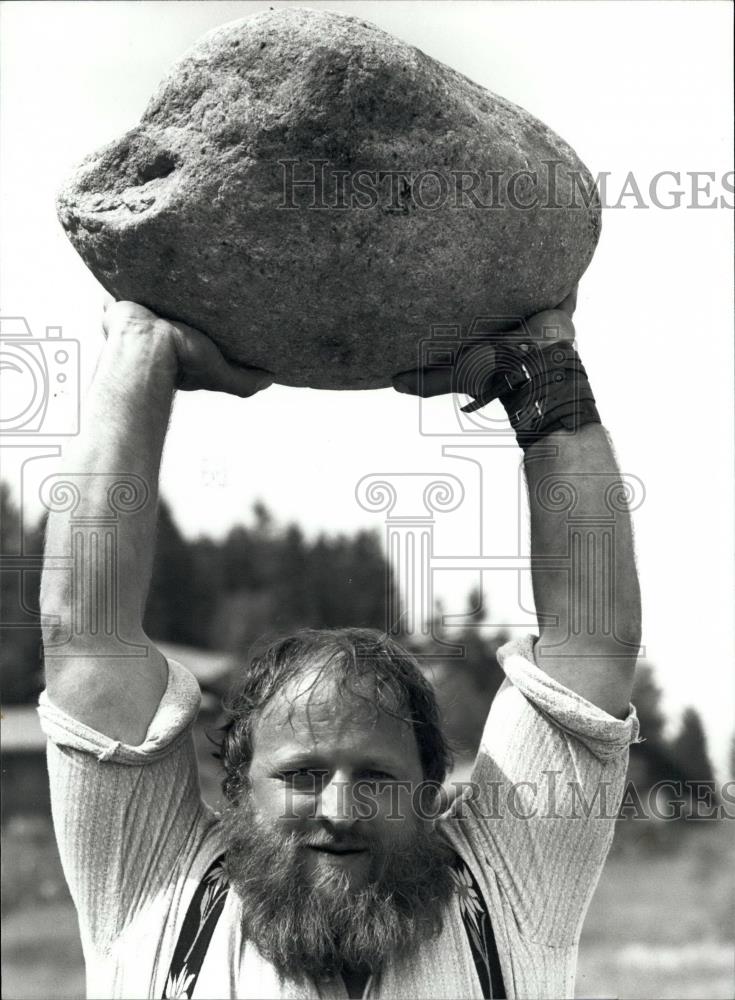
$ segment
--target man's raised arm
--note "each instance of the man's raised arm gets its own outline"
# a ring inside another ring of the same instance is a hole
[[[524,463],[530,502],[532,578],[540,635],[535,647],[535,660],[546,673],[611,714],[621,718],[627,715],[641,635],[640,594],[634,556],[631,523],[625,500],[626,491],[606,432],[600,423],[589,423],[572,432],[556,431],[526,450]]]
[[[557,308],[531,316],[513,336],[503,335],[461,349],[454,368],[429,368],[398,374],[393,381],[399,391],[431,396],[452,391],[468,393],[476,398],[466,409],[470,411],[500,397],[524,453],[524,467],[529,488],[532,578],[540,635],[534,653],[538,666],[565,686],[616,717],[627,713],[641,631],[640,596],[626,492],[606,431],[602,428],[585,372],[573,345],[575,333],[572,317],[576,303],[576,288]]]
[[[71,557],[71,512],[53,511],[48,519],[45,568],[41,588],[47,690],[51,702],[83,723],[112,738],[134,746],[142,742],[167,684],[167,662],[142,631],[143,612],[152,570],[160,462],[175,388],[218,390],[249,397],[272,381],[268,373],[230,366],[212,342],[202,334],[182,324],[161,320],[143,306],[118,302],[108,308],[104,321],[106,341],[86,402],[82,430],[66,458],[65,472],[75,476],[80,498],[73,512],[74,519],[105,520],[116,483],[134,482],[139,495],[129,512],[117,509],[116,543],[109,551],[88,549],[74,552],[74,573],[51,568],[58,557]],[[93,626],[111,611],[102,605],[111,600],[115,636]],[[139,649],[135,656],[119,656],[121,641]]]

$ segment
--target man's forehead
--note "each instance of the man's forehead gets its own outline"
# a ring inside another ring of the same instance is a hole
[[[357,679],[348,686],[340,683],[334,672],[316,668],[306,671],[292,680],[269,701],[256,725],[255,745],[267,743],[270,747],[294,744],[305,746],[324,745],[348,738],[353,741],[376,743],[385,741],[413,743],[415,739],[412,726],[401,718],[398,704],[392,699],[382,708],[378,703],[375,683],[372,678]]]

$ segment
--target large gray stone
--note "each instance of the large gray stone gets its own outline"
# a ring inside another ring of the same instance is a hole
[[[108,291],[206,331],[232,360],[269,369],[281,384],[339,389],[389,386],[392,373],[418,366],[420,343],[436,324],[466,327],[478,316],[524,316],[559,303],[586,269],[600,234],[600,210],[596,195],[589,207],[572,189],[575,170],[583,188],[592,184],[586,168],[567,144],[527,112],[361,19],[330,12],[286,7],[224,25],[204,36],[170,71],[135,128],[83,161],[58,197],[59,217],[74,247]],[[516,205],[539,203],[525,210],[511,204],[507,178],[527,169],[539,177],[518,177]],[[337,170],[344,171],[345,207],[322,207],[337,203]],[[288,177],[318,180],[312,187],[289,188]],[[325,185],[319,172],[313,160],[325,160]],[[547,178],[553,169],[556,190],[548,191]]]

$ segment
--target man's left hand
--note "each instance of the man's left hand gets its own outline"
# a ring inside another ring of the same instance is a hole
[[[402,372],[392,377],[393,387],[399,392],[416,395],[426,398],[449,393],[461,393],[488,400],[498,394],[493,389],[493,380],[496,370],[496,351],[498,343],[522,344],[524,337],[530,342],[544,343],[545,334],[550,328],[558,329],[558,340],[574,341],[575,330],[572,318],[576,307],[577,291],[576,285],[566,298],[553,309],[542,311],[531,316],[517,329],[505,334],[488,335],[487,343],[474,342],[458,351],[454,366],[429,367]]]

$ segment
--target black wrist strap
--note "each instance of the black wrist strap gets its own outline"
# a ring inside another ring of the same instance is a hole
[[[560,430],[574,431],[585,424],[601,422],[585,369],[571,341],[556,341],[548,344],[526,343],[498,343],[495,348],[495,370],[488,388],[462,410],[472,412],[496,398],[503,403],[519,444],[524,450],[553,431]]]

